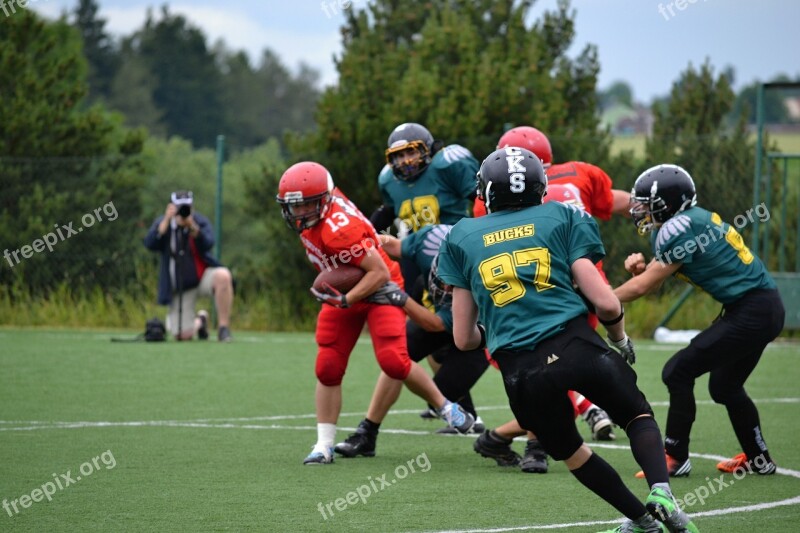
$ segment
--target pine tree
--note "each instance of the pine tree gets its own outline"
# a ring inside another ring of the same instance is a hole
[[[342,29],[344,51],[337,61],[339,84],[325,91],[317,109],[318,133],[292,145],[296,156],[315,158],[330,168],[335,180],[367,211],[378,203],[376,177],[382,166],[387,136],[398,123],[421,122],[439,139],[466,145],[479,159],[491,151],[507,126],[530,124],[549,134],[557,160],[580,159],[601,163],[608,158],[608,139],[597,127],[595,84],[599,67],[594,47],[588,46],[573,60],[565,55],[574,37],[574,15],[567,2],[560,2],[557,8],[532,25],[525,23],[533,1],[445,0],[376,0],[366,9],[348,8],[346,24]]]

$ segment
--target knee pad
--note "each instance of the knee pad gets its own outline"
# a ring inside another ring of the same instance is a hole
[[[382,349],[376,356],[381,370],[393,379],[405,380],[410,372],[411,368],[411,362],[406,353],[404,356],[399,350],[387,349]]]
[[[676,353],[665,365],[662,371],[662,381],[667,387],[670,392],[685,390],[691,390],[694,386],[694,377],[687,374],[682,370],[682,360]]]
[[[742,386],[735,389],[728,388],[727,384],[716,381],[710,380],[708,390],[713,401],[718,404],[725,405],[729,405],[737,403],[738,401],[745,400],[748,398]]]
[[[316,376],[320,383],[326,386],[337,386],[341,384],[346,370],[347,359],[341,356],[333,349],[324,347],[320,347],[317,358],[315,368]]]

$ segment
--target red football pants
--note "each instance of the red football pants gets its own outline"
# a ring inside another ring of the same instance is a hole
[[[342,309],[324,303],[317,318],[316,337],[318,348],[316,363],[316,375],[320,383],[327,386],[339,386],[344,376],[350,355],[362,331],[364,324],[368,325],[376,358],[381,369],[390,377],[394,379],[405,380],[411,370],[411,361],[408,355],[405,323],[407,317],[401,308],[392,306],[358,302],[351,307]]]

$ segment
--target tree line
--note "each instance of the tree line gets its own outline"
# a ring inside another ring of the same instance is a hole
[[[345,11],[342,54],[336,59],[339,84],[319,91],[317,73],[305,66],[294,75],[267,49],[255,67],[245,53],[229,51],[222,43],[210,48],[202,31],[164,6],[157,16],[150,12],[141,28],[117,42],[107,34],[94,1],[80,0],[73,14],[51,23],[24,9],[0,24],[0,87],[5,101],[0,108],[0,245],[15,250],[89,210],[114,202],[120,217],[60,243],[53,253],[40,253],[12,267],[4,263],[0,269],[0,290],[7,301],[24,301],[26,295],[101,287],[110,299],[121,293],[147,301],[155,299],[155,258],[144,250],[140,242],[153,217],[163,212],[170,189],[192,188],[200,211],[213,216],[215,157],[211,144],[220,132],[230,140],[225,169],[223,260],[233,269],[240,299],[263,307],[270,328],[297,327],[299,317],[311,322],[316,302],[303,296],[314,276],[294,235],[285,227],[274,199],[282,170],[298,160],[316,160],[330,168],[336,182],[368,214],[379,205],[377,181],[389,132],[400,122],[423,122],[439,140],[465,145],[480,159],[491,151],[506,128],[532,124],[550,136],[556,162],[581,159],[605,168],[619,189],[629,189],[638,173],[655,163],[670,162],[687,167],[696,179],[701,201],[728,219],[750,207],[755,148],[747,133],[747,115],[730,120],[737,104],[729,71],[717,72],[711,64],[690,66],[674,81],[668,97],[654,105],[655,125],[643,159],[628,153],[612,155],[610,132],[599,128],[597,77],[600,66],[596,48],[589,45],[572,57],[566,54],[575,37],[574,10],[564,1],[532,23],[526,22],[533,0],[431,0],[423,10],[415,0],[374,0],[364,7],[351,4]],[[601,224],[612,284],[622,280],[621,262],[628,253],[648,248],[627,220]]]

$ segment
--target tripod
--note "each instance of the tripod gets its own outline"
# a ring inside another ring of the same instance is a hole
[[[182,329],[183,291],[182,274],[183,262],[185,255],[185,241],[184,230],[181,226],[177,226],[175,230],[175,252],[173,256],[175,267],[175,275],[176,287],[178,294],[178,331],[177,336],[178,340],[182,340]]]

